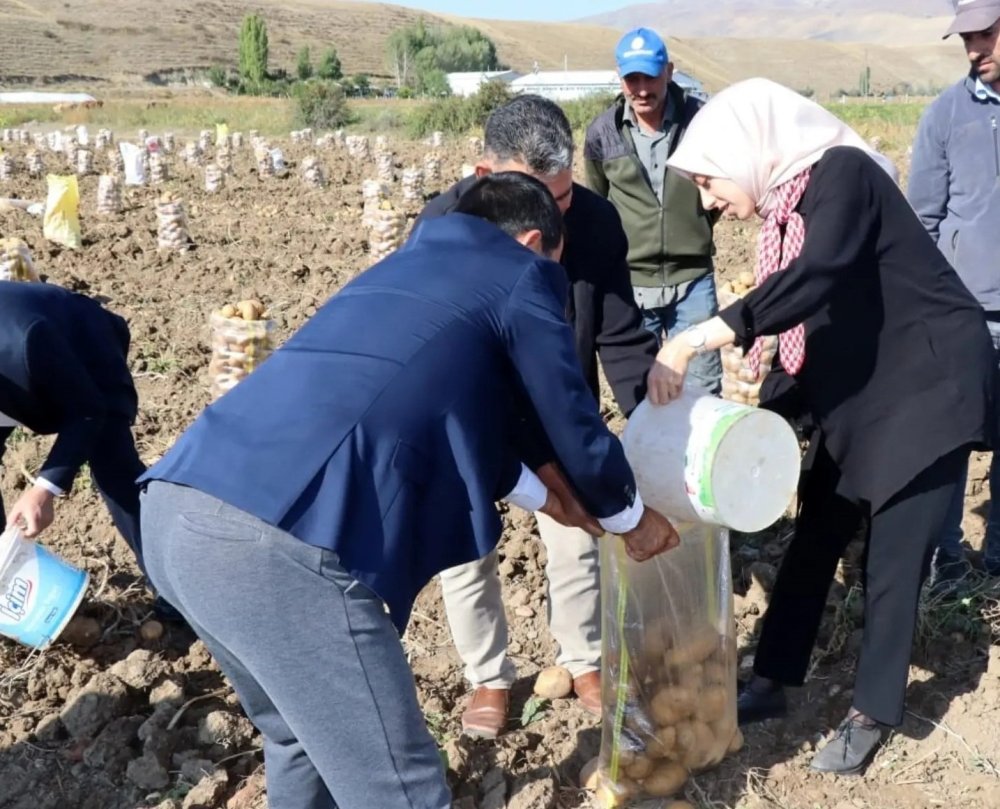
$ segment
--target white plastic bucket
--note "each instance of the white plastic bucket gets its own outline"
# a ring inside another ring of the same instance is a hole
[[[686,392],[676,401],[660,407],[644,400],[631,415],[621,441],[636,478],[637,488],[645,504],[674,519],[719,525],[743,532],[760,531],[774,523],[787,509],[797,489],[801,459],[798,441],[791,427],[777,414],[711,397]]]
[[[70,565],[43,547],[23,537],[17,527],[6,530],[0,537],[0,633],[28,646],[43,648],[55,640],[71,619],[82,600],[89,582],[89,574]]]

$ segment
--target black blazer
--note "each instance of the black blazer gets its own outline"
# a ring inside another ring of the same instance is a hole
[[[791,388],[789,377],[779,374],[768,390],[774,410],[814,419],[825,445],[841,472],[841,495],[870,503],[873,513],[936,460],[963,445],[991,446],[997,428],[996,359],[983,311],[939,251],[893,180],[863,150],[836,146],[816,163],[798,210],[805,222],[806,237],[801,255],[719,316],[735,331],[740,345],[749,346],[757,335],[776,335],[802,322],[806,330],[806,361]]]
[[[50,482],[68,491],[79,468],[89,458],[106,419],[117,417],[133,422],[137,412],[137,396],[127,363],[129,332],[125,321],[87,297],[51,285],[19,282],[0,282],[0,411],[36,433],[59,435],[41,471]]]
[[[566,241],[562,262],[570,284],[570,296],[567,318],[574,331],[576,350],[588,384],[599,402],[598,356],[619,408],[628,416],[646,395],[646,377],[658,350],[657,338],[643,326],[642,315],[635,302],[627,260],[628,244],[619,216],[614,206],[587,188],[574,183],[572,202],[565,215]],[[462,194],[476,182],[471,176],[461,181],[428,202],[416,223],[447,214],[453,210]]]

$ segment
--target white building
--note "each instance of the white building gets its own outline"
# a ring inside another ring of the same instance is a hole
[[[447,74],[447,78],[452,94],[456,96],[467,97],[475,94],[482,84],[491,81],[501,81],[509,84],[522,75],[518,72],[511,70],[503,71],[487,71],[459,72]]]
[[[588,71],[539,71],[530,73],[510,81],[511,90],[516,93],[525,93],[536,94],[557,101],[575,100],[596,94],[608,94],[615,95],[620,92],[620,80],[616,70],[590,70]],[[674,71],[674,81],[690,94],[705,98],[704,88],[698,80],[679,71]]]
[[[591,70],[589,71],[539,71],[524,75],[511,82],[511,90],[516,93],[536,94],[557,101],[577,100],[593,94],[616,94],[619,90],[619,80],[616,70]]]

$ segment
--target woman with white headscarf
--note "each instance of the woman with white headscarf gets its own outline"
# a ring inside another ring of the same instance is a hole
[[[813,759],[813,769],[838,773],[859,773],[876,753],[886,727],[900,724],[920,587],[971,448],[989,445],[993,434],[995,359],[982,311],[935,246],[896,185],[893,166],[830,113],[792,91],[763,79],[736,84],[713,98],[698,114],[668,165],[701,188],[703,205],[728,217],[764,219],[758,247],[757,288],[715,318],[674,337],[658,353],[662,381],[651,385],[649,399],[663,405],[680,394],[689,359],[697,353],[734,343],[748,351],[752,365],[760,359],[759,336],[779,335],[780,368],[767,382],[775,411],[794,400],[817,425],[803,479],[795,534],[779,572],[755,657],[754,676],[740,694],[741,721],[756,721],[786,713],[784,687],[802,685],[839,558],[859,528],[866,533],[865,626],[852,705],[833,738]]]

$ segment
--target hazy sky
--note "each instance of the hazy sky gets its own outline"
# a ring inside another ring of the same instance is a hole
[[[390,0],[391,4],[423,9],[430,12],[449,13],[469,17],[526,20],[569,20],[624,7],[635,0],[550,0],[543,2],[536,0]]]

